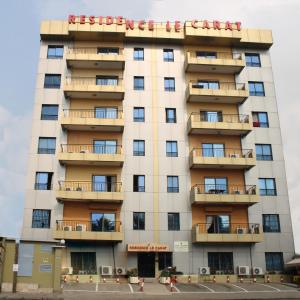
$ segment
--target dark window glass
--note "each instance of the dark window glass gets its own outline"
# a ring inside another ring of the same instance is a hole
[[[179,213],[168,213],[168,230],[171,231],[179,231],[180,229],[180,217]]]
[[[268,272],[272,272],[277,271],[281,272],[284,270],[283,255],[281,252],[266,252],[265,255],[266,267],[266,271]]]
[[[272,151],[271,145],[269,144],[257,144],[255,145],[256,149],[256,159],[259,160],[269,160],[269,161],[273,160]]]
[[[228,189],[227,178],[206,178],[204,179],[205,187],[205,193],[214,194],[226,194],[228,193]]]
[[[133,155],[136,156],[145,156],[145,141],[143,140],[134,140],[133,143]]]
[[[233,262],[233,253],[231,252],[208,252],[208,265],[212,274],[216,274],[216,272],[226,274],[232,274],[234,273]]]
[[[143,212],[133,212],[133,230],[145,230],[145,213]]]
[[[94,140],[93,143],[93,152],[99,154],[116,154],[117,152],[117,140]]]
[[[194,88],[205,89],[219,89],[220,87],[219,82],[217,81],[208,81],[198,80],[197,82],[193,83],[192,87]]]
[[[65,46],[60,46],[50,45],[48,46],[47,57],[48,59],[52,59],[61,58],[63,57],[64,47]]]
[[[249,81],[248,83],[249,87],[249,90],[250,96],[265,96],[264,85],[264,83],[262,82],[254,82]]]
[[[164,90],[167,91],[175,91],[175,78],[169,77],[165,77],[164,80]]]
[[[39,138],[38,149],[38,154],[55,154],[56,144],[56,138],[51,138],[41,137]]]
[[[38,209],[34,209],[32,215],[32,228],[50,228],[50,224],[51,210]]]
[[[118,84],[118,77],[116,76],[107,76],[97,75],[96,78],[96,85],[113,86],[117,86]]]
[[[134,175],[133,178],[133,191],[136,192],[145,192],[145,176],[143,175]]]
[[[201,121],[210,122],[222,122],[223,120],[222,112],[216,111],[200,111],[200,117]]]
[[[175,123],[177,122],[176,117],[176,109],[174,108],[166,108],[166,123]]]
[[[217,233],[220,234],[226,233],[230,233],[230,219],[229,215],[209,215],[211,216],[206,216],[206,225],[205,223],[207,233],[211,233],[213,234]]]
[[[133,118],[134,122],[144,122],[145,120],[145,114],[144,107],[134,107],[133,114]]]
[[[142,76],[134,76],[134,90],[144,90],[144,77]]]
[[[71,265],[73,269],[73,274],[97,274],[96,256],[96,252],[71,252]]]
[[[225,155],[225,149],[224,144],[202,144],[202,153],[203,157],[224,157]]]
[[[115,192],[117,187],[116,182],[116,176],[95,175],[94,175],[92,177],[93,187],[93,191],[96,192]]]
[[[255,67],[261,67],[260,56],[259,54],[255,53],[245,53],[246,65],[246,66]]]
[[[58,118],[58,105],[48,105],[44,104],[42,105],[41,114],[41,120],[57,120]]]
[[[53,173],[51,172],[36,172],[35,185],[35,190],[51,190],[52,188],[52,179]]]
[[[53,88],[58,89],[60,88],[61,80],[61,75],[59,74],[45,74],[44,84],[44,88]]]
[[[178,157],[177,141],[166,141],[166,156],[169,157]]]
[[[215,59],[217,58],[217,54],[216,52],[208,51],[197,51],[196,53],[196,57],[198,58],[202,58]]]
[[[144,49],[142,48],[134,48],[134,60],[141,61],[145,60],[144,59]]]
[[[273,178],[259,178],[259,183],[260,195],[263,196],[274,196],[277,194],[276,190],[275,179]]]
[[[280,232],[280,226],[279,215],[277,214],[264,214],[263,217],[263,231],[266,232]]]
[[[91,217],[91,229],[92,231],[105,232],[114,232],[116,231],[116,227],[115,215],[114,213],[101,213],[95,212],[97,213],[92,212]]]
[[[172,252],[159,252],[158,254],[159,266],[159,270],[163,270],[169,267],[172,267],[173,265]]]
[[[119,48],[115,48],[99,47],[101,48],[97,48],[97,54],[111,54],[118,55],[119,53]]]
[[[253,123],[253,127],[255,127],[268,128],[269,126],[268,116],[267,112],[252,112]]]
[[[174,60],[174,54],[173,49],[163,49],[163,53],[164,61],[167,62],[173,62]]]
[[[117,119],[118,117],[118,109],[115,107],[96,107],[95,109],[95,113],[94,117],[96,118],[105,119]]]
[[[178,193],[179,191],[179,181],[178,176],[167,176],[167,192],[170,193]]]

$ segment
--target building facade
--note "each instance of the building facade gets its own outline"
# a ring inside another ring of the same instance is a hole
[[[269,49],[273,44],[271,31],[243,29],[240,23],[198,21],[169,23],[137,22],[110,17],[70,16],[68,21],[44,21],[41,25],[41,44],[37,77],[23,227],[21,239],[25,241],[66,241],[62,259],[64,268],[73,267],[73,274],[113,274],[116,268],[120,275],[132,268],[138,268],[139,276],[154,277],[165,267],[172,265],[186,274],[197,274],[205,269],[212,274],[283,272],[284,265],[294,254],[294,246],[280,130]]]

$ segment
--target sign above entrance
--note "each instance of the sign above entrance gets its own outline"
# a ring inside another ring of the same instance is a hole
[[[164,244],[144,243],[146,244],[128,244],[127,247],[128,252],[169,252],[169,246]]]

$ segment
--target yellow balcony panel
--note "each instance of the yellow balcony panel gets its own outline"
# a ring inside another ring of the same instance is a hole
[[[235,135],[240,135],[245,136],[253,130],[252,122],[250,123],[248,115],[233,115],[235,114],[218,116],[217,119],[212,119],[208,120],[209,117],[202,116],[198,113],[192,113],[188,121],[188,134],[212,134]]]
[[[124,161],[124,157],[122,147],[117,145],[115,146],[88,145],[79,144],[69,144],[65,145],[61,145],[61,152],[58,153],[57,156],[60,163],[68,165],[85,165],[104,166],[119,167],[123,166]]]
[[[264,241],[264,236],[262,228],[259,224],[230,224],[224,229],[220,233],[217,228],[211,230],[211,224],[202,223],[194,226],[192,230],[192,242],[195,243],[258,243]]]
[[[122,189],[122,185],[120,182],[116,182],[108,184],[102,183],[96,183],[84,181],[59,181],[59,190],[56,191],[56,198],[60,201],[83,202],[98,202],[119,203],[123,203],[124,195]]]
[[[196,205],[246,205],[250,206],[259,202],[259,197],[256,190],[256,185],[237,186],[225,186],[219,185],[215,186],[211,185],[198,184],[193,186],[190,193],[190,198],[191,204]]]
[[[186,72],[199,72],[221,74],[237,74],[241,72],[245,66],[245,61],[242,56],[243,55],[238,53],[222,52],[217,52],[215,58],[201,57],[197,56],[197,52],[186,52],[185,67]]]
[[[186,92],[186,102],[211,103],[220,103],[239,104],[243,103],[249,96],[249,92],[246,88],[245,84],[239,83],[229,83],[221,82],[218,88],[206,88],[196,82],[190,82],[187,87]]]
[[[225,149],[195,148],[191,151],[189,159],[190,168],[205,168],[220,169],[218,168],[225,169],[249,169],[256,165],[256,160],[253,156],[252,150],[244,149]]]
[[[125,65],[125,60],[123,51],[120,47],[116,53],[110,53],[106,54],[98,53],[98,48],[87,47],[85,48],[73,48],[69,50],[66,56],[66,59],[68,67],[75,68],[95,69],[112,70],[123,70]]]
[[[55,230],[53,232],[53,238],[58,239],[82,241],[104,241],[111,242],[109,241],[121,242],[123,239],[123,233],[122,226],[120,222],[116,222],[108,221],[108,224],[104,224],[100,228],[92,222],[87,221],[83,220],[72,221],[68,220],[69,221],[57,221]]]
[[[91,99],[117,100],[124,100],[124,89],[123,80],[118,79],[116,83],[108,84],[97,84],[97,80],[96,77],[71,77],[66,79],[66,81],[63,87],[64,92],[66,97],[70,98]]]

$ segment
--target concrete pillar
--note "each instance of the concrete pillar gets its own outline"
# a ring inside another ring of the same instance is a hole
[[[62,257],[62,250],[65,248],[61,246],[55,246],[54,249],[54,260],[53,279],[53,291],[56,292],[60,292],[62,291],[61,286],[61,275]]]

